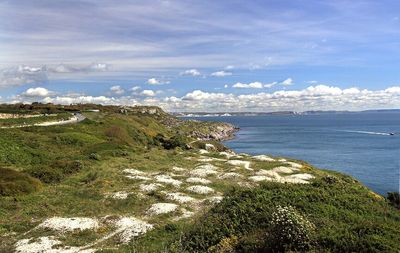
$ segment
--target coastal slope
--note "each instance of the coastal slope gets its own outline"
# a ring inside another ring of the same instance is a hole
[[[0,156],[0,252],[234,252],[309,251],[344,252],[394,252],[399,250],[400,213],[385,200],[352,178],[338,173],[319,170],[302,161],[264,155],[237,154],[223,146],[219,141],[233,136],[237,128],[226,123],[179,120],[156,107],[120,107],[91,105],[65,106],[37,104],[29,108],[4,105],[2,112],[32,114],[49,113],[62,115],[80,113],[86,118],[77,124],[45,126],[31,126],[1,129]],[[21,123],[9,118],[0,123],[9,125]]]

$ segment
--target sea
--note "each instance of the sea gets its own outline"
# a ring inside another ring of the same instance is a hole
[[[225,121],[241,128],[234,138],[223,143],[237,153],[260,154],[268,154],[274,156],[303,160],[318,168],[338,171],[353,176],[375,192],[384,196],[389,192],[399,191],[400,172],[400,112],[362,112],[356,113],[293,115],[240,116],[218,117],[196,117],[197,120],[214,121]]]

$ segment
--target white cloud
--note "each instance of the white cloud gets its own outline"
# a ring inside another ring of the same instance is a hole
[[[263,92],[252,94],[246,94],[238,95],[227,93],[214,93],[196,90],[181,97],[172,97],[164,99],[164,101],[159,104],[166,109],[173,111],[282,111],[287,110],[296,111],[319,110],[361,110],[381,108],[385,109],[396,108],[400,108],[400,86],[396,86],[381,90],[377,90],[373,91],[364,89],[352,88],[342,89],[338,87],[325,85],[319,85],[315,86],[311,86],[301,90],[281,90],[270,93]]]
[[[185,76],[199,76],[202,74],[196,69],[190,69],[186,70],[180,73],[180,75]]]
[[[45,97],[50,95],[51,93],[50,91],[45,88],[39,87],[35,88],[30,88],[26,90],[26,91],[22,93],[22,96],[29,97]]]
[[[78,97],[70,96],[59,96],[55,97],[47,97],[42,100],[42,102],[46,103],[65,104],[72,104],[85,103],[106,104],[118,104],[116,100],[113,98],[111,98],[103,96],[96,96],[98,97],[92,96],[76,96]]]
[[[145,96],[149,96],[150,97],[155,96],[155,92],[152,90],[143,90],[141,93],[141,95]]]
[[[93,63],[89,65],[68,64],[59,64],[55,66],[50,66],[48,67],[48,71],[52,73],[68,73],[89,72],[101,72],[108,71],[110,66],[108,64],[102,63]]]
[[[171,82],[162,80],[155,78],[151,78],[147,80],[147,84],[152,85],[159,85],[168,84]]]
[[[16,66],[0,70],[0,87],[18,86],[26,84],[38,83],[42,83],[48,80],[46,68],[45,66],[37,67],[33,67],[24,65]]]
[[[125,93],[125,91],[121,86],[118,85],[110,87],[110,91],[112,94],[119,95],[123,95],[121,94]]]
[[[228,88],[229,87],[226,83],[224,86],[224,88]]]
[[[227,70],[231,70],[235,68],[236,67],[232,65],[228,65],[224,68]]]
[[[141,89],[141,87],[139,86],[135,86],[130,89],[133,91],[137,91]]]
[[[292,78],[288,78],[286,79],[280,83],[281,85],[288,86],[295,84],[294,83]]]
[[[270,88],[276,85],[277,84],[279,83],[277,82],[274,82],[265,84],[264,85],[265,88]]]
[[[385,88],[385,92],[389,93],[393,93],[396,94],[394,93],[400,94],[400,87],[398,86],[394,86],[396,87],[390,87],[386,89]]]
[[[67,65],[63,64],[53,65],[48,66],[44,65],[38,67],[34,67],[25,65],[14,66],[0,70],[0,87],[4,87],[17,86],[36,83],[37,84],[47,82],[50,74],[54,75],[74,73],[82,73],[103,72],[109,70],[109,65],[104,63],[93,63],[89,65]]]
[[[211,73],[211,76],[216,77],[221,77],[230,76],[233,74],[230,72],[222,71],[219,71]]]
[[[256,88],[258,89],[263,88],[263,84],[260,82],[254,82],[246,84],[247,83],[241,83],[239,82],[235,84],[231,87],[236,88]]]

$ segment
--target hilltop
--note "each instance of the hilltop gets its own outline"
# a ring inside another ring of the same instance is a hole
[[[65,106],[49,104],[15,105],[0,106],[0,167],[0,252],[240,252],[324,251],[329,252],[398,252],[400,213],[384,199],[350,177],[339,173],[319,170],[302,161],[264,155],[235,154],[219,142],[232,136],[238,129],[227,123],[182,120],[168,114],[157,107],[129,107],[93,105],[89,104]],[[45,124],[49,122],[65,122],[78,115],[82,118],[63,124]]]

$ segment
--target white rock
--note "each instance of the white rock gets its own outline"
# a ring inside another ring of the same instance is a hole
[[[286,162],[287,165],[288,163],[291,167],[299,169],[303,167],[303,165],[293,162]]]
[[[266,170],[262,169],[256,172],[257,177],[258,176],[265,176],[278,179],[281,177],[276,171],[270,170]]]
[[[209,164],[205,164],[207,165],[202,165],[197,167],[193,170],[188,173],[192,176],[199,177],[204,177],[210,175],[216,174],[219,173],[215,170],[219,169],[213,165]]]
[[[212,193],[215,191],[211,188],[206,186],[198,185],[194,185],[196,186],[191,186],[187,188],[188,191],[193,192],[199,194],[207,194]]]
[[[293,171],[295,171],[299,170],[296,168],[282,166],[276,167],[271,170],[277,173],[290,174],[295,172]]]
[[[141,220],[133,217],[124,217],[120,219],[115,223],[115,225],[118,229],[118,233],[120,233],[120,238],[121,242],[125,244],[130,242],[133,238],[145,233],[150,230],[153,229],[153,225],[152,225]]]
[[[179,207],[175,204],[169,203],[155,203],[157,204],[153,204],[148,210],[147,213],[150,215],[156,215],[170,213],[176,211],[176,209]]]
[[[38,227],[42,228],[46,228],[62,232],[65,232],[77,230],[82,230],[80,231],[91,229],[97,229],[99,226],[97,219],[80,217],[68,218],[57,217],[53,217],[51,218],[45,220],[45,221],[38,225]]]
[[[201,154],[208,154],[209,152],[209,151],[202,149],[200,149],[199,152]]]
[[[133,175],[143,175],[147,174],[145,172],[134,169],[124,169],[123,172],[126,173]]]
[[[218,176],[218,178],[223,179],[231,179],[244,177],[241,174],[233,172],[227,172],[229,173],[225,173],[222,175]]]
[[[277,160],[280,162],[287,162],[287,160],[283,158]]]
[[[171,200],[176,201],[183,204],[183,203],[194,202],[196,199],[187,195],[183,193],[177,192],[173,193],[167,193],[166,195],[167,199]]]
[[[250,179],[249,180],[256,182],[267,181],[273,181],[274,179],[270,177],[264,176],[252,176],[248,178]]]
[[[213,181],[211,181],[209,180],[204,178],[196,177],[189,177],[191,178],[187,178],[186,181],[186,182],[191,183],[209,184]]]
[[[124,191],[120,191],[118,192],[110,193],[106,194],[107,197],[115,199],[126,199],[129,195],[130,193]]]
[[[179,180],[173,179],[171,176],[167,175],[158,175],[154,177],[157,182],[164,183],[172,185],[176,187],[178,187],[183,183]]]
[[[20,253],[79,253],[91,253],[96,251],[93,249],[83,249],[79,247],[74,247],[62,246],[62,242],[50,236],[51,237],[43,237],[35,238],[23,239],[19,241],[15,244],[15,252]]]
[[[227,161],[227,163],[235,166],[242,166],[246,169],[249,170],[253,170],[250,166],[251,163],[249,161],[235,160],[231,160]]]
[[[225,156],[229,159],[232,157],[236,156],[236,154],[232,152],[232,153],[227,152],[223,151],[225,152],[219,152],[219,155],[221,155]]]
[[[257,156],[253,156],[252,158],[260,161],[263,161],[272,162],[276,160],[266,155],[255,155]]]
[[[213,204],[215,204],[219,203],[223,200],[223,196],[214,196],[207,199],[207,200]]]
[[[126,175],[125,177],[130,179],[137,180],[149,181],[153,179],[150,178],[145,176],[135,175]]]
[[[173,166],[172,169],[173,170],[177,172],[181,172],[186,171],[186,169],[179,167]]]
[[[294,174],[287,177],[288,178],[295,178],[305,180],[309,180],[314,178],[314,176],[310,174],[306,173],[302,173],[300,174]]]
[[[201,156],[198,160],[197,158],[197,161],[202,162],[206,162],[219,161],[223,161],[223,162],[227,161],[226,159],[222,159],[218,158],[210,157]]]
[[[139,187],[142,192],[150,192],[155,191],[161,187],[163,187],[163,185],[156,183],[152,183],[148,184],[141,184]]]
[[[205,145],[205,149],[208,150],[216,150],[215,146],[212,144],[206,143]]]

